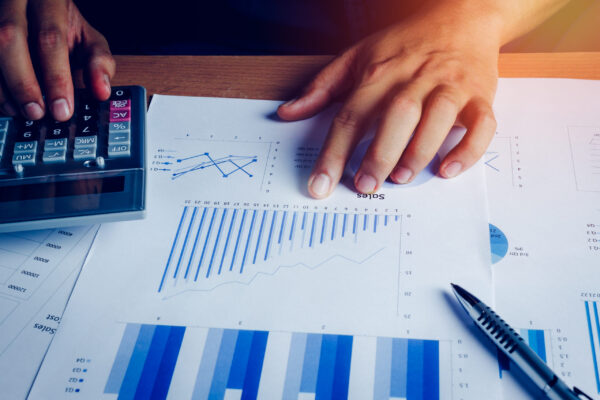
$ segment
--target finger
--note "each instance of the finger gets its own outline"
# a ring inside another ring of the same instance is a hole
[[[408,183],[414,179],[418,174],[433,158],[449,132],[455,123],[457,115],[462,106],[459,95],[452,89],[444,87],[439,87],[431,93],[427,101],[426,107],[421,120],[414,135],[396,166],[389,177],[396,183]]]
[[[423,101],[426,95],[428,87],[420,83],[416,83],[407,87],[393,97],[387,105],[387,109],[382,118],[375,136],[365,155],[354,179],[356,189],[363,193],[370,193],[376,191],[388,177],[400,158],[407,144],[421,117]],[[372,182],[376,182],[373,188]]]
[[[497,124],[491,107],[488,102],[482,100],[478,100],[467,105],[462,114],[468,131],[456,147],[450,151],[441,164],[440,169],[440,175],[445,178],[452,178],[469,168],[479,160],[484,154],[496,131]]]
[[[27,1],[5,1],[0,3],[0,69],[10,95],[18,106],[25,118],[34,120],[41,119],[44,114],[44,103],[31,61],[27,39],[26,7]]]
[[[329,195],[341,178],[345,165],[352,153],[360,137],[373,121],[375,117],[375,110],[380,99],[381,87],[376,90],[360,88],[353,93],[333,120],[329,133],[313,169],[308,182],[308,189],[311,196],[315,198],[323,198]]]
[[[352,75],[352,70],[357,50],[355,46],[342,54],[322,69],[307,87],[302,95],[281,105],[278,109],[278,115],[285,120],[296,120],[308,118],[319,112],[341,94],[351,88],[353,82]]]
[[[107,41],[100,33],[85,22],[84,29],[84,35],[85,39],[83,45],[86,59],[86,66],[85,75],[86,85],[92,92],[97,99],[102,101],[107,100],[110,96],[111,90],[110,81],[114,75],[116,70],[116,64],[111,52]]]
[[[7,93],[6,88],[4,82],[0,82],[0,111],[3,115],[12,117],[17,116],[18,112]]]
[[[54,119],[58,121],[66,121],[71,117],[74,109],[73,92],[73,84],[71,74],[69,58],[69,50],[66,31],[68,24],[67,2],[59,0],[39,0],[31,3],[32,21],[34,22],[37,48],[42,79],[48,107]]]

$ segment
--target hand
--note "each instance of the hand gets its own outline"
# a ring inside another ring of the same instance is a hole
[[[347,94],[344,104],[335,117],[326,140],[308,182],[309,192],[314,198],[323,198],[329,195],[341,178],[345,165],[364,134],[379,118],[376,134],[354,178],[355,189],[363,193],[374,193],[388,177],[395,183],[409,183],[433,158],[453,125],[459,124],[468,128],[464,138],[440,163],[440,176],[447,178],[454,177],[474,164],[484,153],[495,132],[496,126],[492,108],[497,82],[497,63],[500,44],[498,24],[492,16],[478,15],[472,10],[464,16],[462,11],[439,7],[421,12],[402,22],[363,40],[336,58],[317,75],[300,97],[279,107],[278,114],[284,120],[295,120],[307,118],[319,112],[340,95]]]
[[[105,38],[87,23],[71,0],[5,0],[0,3],[0,70],[3,78],[0,87],[0,110],[11,117],[21,113],[26,119],[39,120],[48,110],[57,121],[66,121],[72,116],[74,107],[73,84],[70,65],[70,56],[84,68],[84,77],[87,85],[99,100],[106,100],[110,95],[110,81],[115,71],[115,64]],[[46,100],[42,99],[42,89]]]

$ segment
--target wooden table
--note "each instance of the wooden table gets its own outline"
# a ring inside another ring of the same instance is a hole
[[[117,56],[117,74],[112,82],[116,85],[138,84],[146,87],[149,95],[157,93],[162,94],[269,99],[285,100],[294,97],[316,72],[332,58],[331,56]],[[501,54],[499,62],[500,76],[505,77],[551,77],[589,79],[600,79],[600,53],[522,53],[520,54]]]

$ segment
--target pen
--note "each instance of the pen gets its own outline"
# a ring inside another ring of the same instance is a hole
[[[476,324],[494,343],[501,350],[552,400],[579,400],[583,398],[592,399],[576,387],[570,389],[525,342],[522,337],[505,322],[491,309],[468,291],[457,285],[451,284],[454,292],[460,303]]]

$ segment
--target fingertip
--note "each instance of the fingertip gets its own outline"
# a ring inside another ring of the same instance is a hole
[[[440,175],[444,178],[448,179],[453,178],[459,175],[463,170],[463,164],[459,161],[455,160],[453,161],[449,161],[444,163],[440,169]]]
[[[39,120],[43,118],[44,114],[44,110],[42,106],[36,102],[29,102],[23,106],[23,108],[22,112],[24,117],[30,120]]]
[[[63,98],[60,98],[55,100],[50,104],[50,108],[53,118],[58,121],[63,122],[69,120],[71,117],[73,112],[67,100]]]
[[[368,174],[362,173],[360,171],[356,175],[354,181],[355,187],[360,193],[367,194],[371,194],[375,192],[378,187],[378,183],[376,178]]]
[[[97,73],[92,77],[91,82],[91,90],[93,94],[98,100],[103,101],[107,100],[111,94],[111,87],[109,75],[106,73]]]
[[[308,181],[308,191],[311,196],[316,199],[322,199],[328,196],[332,189],[332,179],[326,174],[321,172],[312,175]]]
[[[411,169],[406,167],[400,166],[394,169],[390,175],[390,179],[397,184],[406,184],[411,182],[414,178],[414,174]]]

